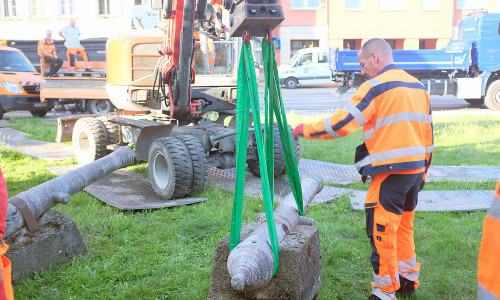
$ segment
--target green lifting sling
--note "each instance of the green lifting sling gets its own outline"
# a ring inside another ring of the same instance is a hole
[[[262,185],[264,204],[271,245],[274,257],[274,268],[273,277],[276,273],[278,268],[278,243],[273,213],[274,209],[274,117],[275,115],[280,134],[284,152],[287,173],[293,194],[295,198],[300,215],[303,215],[303,205],[301,185],[293,143],[289,127],[286,118],[280,87],[275,56],[274,44],[268,44],[268,39],[263,39],[262,43],[264,60],[265,88],[265,112],[264,135],[261,126],[257,83],[254,68],[254,61],[250,44],[243,44],[240,57],[237,86],[236,120],[237,126],[236,167],[236,181],[231,224],[230,251],[239,244],[241,227],[247,148],[250,114],[250,104],[252,109]]]

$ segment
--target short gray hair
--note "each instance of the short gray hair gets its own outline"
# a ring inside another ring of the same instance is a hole
[[[379,38],[372,38],[364,43],[361,48],[360,47],[359,53],[368,53],[373,52],[378,54],[379,55],[387,56],[392,58],[392,49],[389,44],[388,42],[383,39]]]

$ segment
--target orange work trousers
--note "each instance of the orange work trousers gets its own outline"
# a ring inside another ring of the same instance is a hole
[[[14,298],[11,277],[11,264],[10,260],[6,257],[4,255],[7,251],[9,246],[1,240],[0,249],[0,267],[3,280],[4,283],[4,287],[6,294],[8,300],[13,300]]]
[[[69,62],[70,65],[69,70],[71,71],[75,71],[75,66],[76,56],[77,54],[81,56],[85,62],[86,68],[90,68],[90,64],[88,58],[88,56],[83,46],[78,47],[80,48],[67,48],[67,58]]]
[[[383,300],[390,299],[396,299],[395,293],[400,287],[400,276],[414,283],[416,289],[419,283],[418,279],[420,266],[416,261],[416,257],[413,233],[414,212],[418,202],[418,194],[420,185],[423,179],[423,172],[411,174],[417,170],[403,171],[381,173],[372,178],[365,203],[366,227],[367,235],[370,240],[372,251],[370,260],[374,269],[372,287],[372,293]]]

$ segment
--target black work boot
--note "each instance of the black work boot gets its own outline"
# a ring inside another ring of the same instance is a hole
[[[377,296],[373,294],[366,300],[380,300],[382,299]]]
[[[407,279],[401,276],[399,276],[400,282],[400,288],[397,292],[404,296],[409,296],[415,292],[415,282]]]

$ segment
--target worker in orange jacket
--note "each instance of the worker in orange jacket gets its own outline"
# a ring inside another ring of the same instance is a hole
[[[479,300],[491,300],[500,299],[500,224],[500,179],[495,189],[495,194],[488,213],[485,219],[483,230],[482,240],[480,248],[478,264],[478,286],[477,295]]]
[[[53,39],[51,38],[52,32],[51,30],[46,30],[46,37],[38,42],[38,55],[50,64],[50,70],[47,76],[54,76],[61,67],[63,63],[63,60],[57,56],[56,50]]]
[[[8,196],[6,184],[2,172],[0,168],[0,243],[1,241],[0,248],[0,300],[8,299],[9,300],[14,299],[12,286],[11,281],[11,267],[10,260],[3,255],[6,253],[9,246],[5,243],[4,243],[2,238],[4,236],[6,227],[6,221],[8,206]]]
[[[326,119],[315,123],[298,125],[293,132],[295,136],[302,135],[306,138],[331,139],[345,136],[361,127],[365,142],[356,148],[355,163],[364,183],[371,176],[371,182],[365,202],[366,230],[372,249],[370,260],[373,267],[372,295],[367,299],[396,299],[396,290],[407,296],[417,290],[420,265],[416,261],[413,233],[414,212],[417,205],[419,191],[423,188],[434,150],[433,139],[432,114],[428,94],[424,86],[415,78],[393,64],[392,51],[388,43],[382,39],[369,39],[358,52],[361,74],[369,79],[359,87],[348,104]]]

